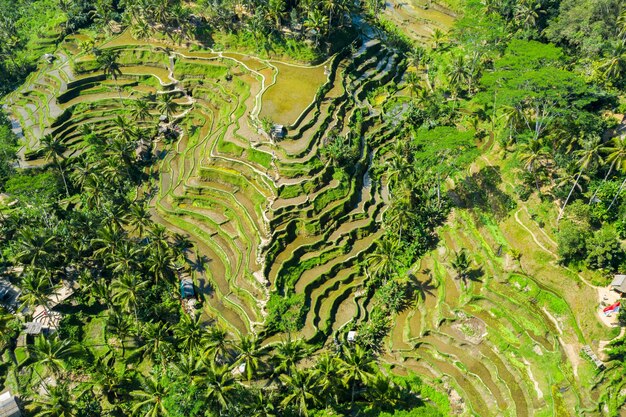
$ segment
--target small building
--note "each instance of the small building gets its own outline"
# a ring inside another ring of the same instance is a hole
[[[271,134],[272,139],[279,140],[283,139],[286,135],[286,130],[284,126],[282,125],[274,125],[271,131],[270,136]]]
[[[357,332],[355,331],[349,331],[347,337],[347,341],[350,342],[355,342],[356,340]]]
[[[28,335],[37,335],[41,333],[43,328],[42,323],[38,322],[28,322],[26,323],[25,324],[25,333]]]
[[[47,53],[42,56],[43,60],[50,64],[55,60],[55,56],[51,54]]]
[[[181,297],[184,299],[189,299],[194,298],[195,294],[193,283],[191,279],[189,278],[184,278],[180,281],[180,285]]]
[[[147,161],[150,159],[151,155],[151,143],[143,139],[141,139],[138,143],[136,149],[135,148],[136,159],[142,161]]]
[[[613,280],[610,285],[610,289],[617,292],[621,294],[626,294],[626,275],[615,275]]]
[[[13,395],[8,391],[0,394],[0,417],[21,417],[22,415]]]

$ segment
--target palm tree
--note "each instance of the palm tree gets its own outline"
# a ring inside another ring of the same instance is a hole
[[[175,368],[181,376],[186,378],[187,382],[191,384],[197,376],[198,377],[203,370],[204,365],[202,361],[196,357],[195,352],[188,352],[184,353],[179,353],[178,359],[174,364]]]
[[[123,310],[129,312],[134,312],[135,319],[135,323],[138,324],[137,305],[138,305],[142,290],[148,286],[149,282],[134,274],[127,273],[112,281],[111,287],[112,289],[112,301],[122,307]]]
[[[338,359],[326,352],[317,358],[316,364],[312,371],[317,379],[320,393],[326,400],[326,406],[330,403],[335,404],[338,402],[337,393],[337,388],[341,383],[339,363]]]
[[[274,21],[275,27],[278,31],[280,29],[282,20],[285,15],[285,9],[286,5],[285,0],[269,0],[267,4],[267,8],[266,13],[267,18]]]
[[[136,133],[131,124],[127,119],[119,115],[117,115],[113,121],[114,126],[117,138],[121,139],[125,142],[129,142],[136,138]]]
[[[309,405],[316,405],[319,401],[319,397],[317,392],[318,386],[316,377],[313,373],[296,369],[289,375],[281,374],[280,379],[287,388],[289,392],[280,403],[284,410],[296,406],[300,416],[308,417],[308,413]]]
[[[290,337],[277,345],[273,359],[275,363],[274,372],[275,375],[286,373],[290,375],[297,363],[306,357],[308,349],[301,339],[292,340]]]
[[[13,335],[13,331],[11,329],[11,325],[15,320],[14,316],[7,311],[0,305],[0,350],[2,350],[5,345],[9,342]]]
[[[153,359],[159,355],[163,364],[167,356],[171,350],[170,335],[168,324],[160,321],[156,322],[157,323],[149,322],[144,324],[141,333],[143,341],[142,346],[143,352]]]
[[[164,417],[169,415],[168,411],[165,407],[163,401],[169,392],[169,387],[163,376],[157,378],[154,374],[147,377],[141,377],[141,381],[142,389],[130,391],[130,395],[133,400],[131,409],[134,415],[141,415],[147,417]]]
[[[380,277],[385,280],[392,276],[395,273],[397,273],[399,249],[398,241],[388,238],[383,238],[382,240],[378,241],[374,252],[369,254],[366,258],[366,262],[368,266],[368,270],[373,277]]]
[[[440,29],[439,28],[435,28],[432,34],[431,41],[432,39],[432,49],[438,49],[444,42],[446,38],[446,34]]]
[[[131,204],[128,210],[125,215],[126,217],[126,222],[133,227],[133,231],[136,232],[139,237],[143,237],[145,229],[151,224],[151,216],[145,204],[137,203],[138,202]]]
[[[420,81],[421,81],[417,73],[413,71],[407,71],[405,80],[411,97],[419,91],[420,85]]]
[[[448,76],[450,85],[453,91],[456,91],[461,88],[461,85],[467,84],[470,76],[467,63],[463,54],[454,56],[450,65]]]
[[[196,352],[202,345],[203,333],[205,332],[201,324],[201,319],[199,314],[194,317],[190,317],[189,315],[183,315],[178,323],[173,327],[174,334],[178,340],[178,345],[190,352]]]
[[[137,99],[132,102],[132,107],[130,113],[134,121],[145,121],[151,117],[150,110],[150,103],[145,96]]]
[[[64,159],[65,148],[58,137],[48,134],[41,139],[42,149],[44,153],[46,161],[52,159],[54,163],[57,167],[62,178],[64,185],[67,198],[70,195],[64,171],[60,161]]]
[[[351,392],[351,403],[353,407],[357,386],[366,384],[373,378],[375,371],[375,359],[364,349],[361,346],[357,345],[352,349],[345,346],[343,350],[343,357],[340,361],[340,372],[345,386],[350,388]]]
[[[37,395],[33,403],[36,410],[33,416],[36,417],[71,417],[76,416],[79,410],[74,399],[76,397],[70,390],[67,384],[63,382],[56,385],[46,388],[46,394],[42,396]]]
[[[606,155],[606,162],[610,163],[609,168],[603,179],[604,183],[616,167],[620,172],[626,172],[626,136],[618,136],[611,139],[610,146],[607,146],[603,149]],[[589,204],[593,202],[599,190],[599,186],[590,199]]]
[[[169,121],[176,108],[176,104],[172,99],[171,95],[167,94],[161,94],[158,99],[158,109],[162,115],[166,116]]]
[[[35,233],[30,227],[25,227],[20,230],[17,240],[17,252],[14,257],[19,263],[28,264],[32,267],[38,266],[46,270],[49,266],[51,261],[51,257],[56,251],[56,241],[55,236],[47,236],[42,233]]]
[[[131,322],[127,316],[117,311],[113,310],[112,314],[110,314],[108,318],[106,327],[108,332],[110,332],[116,335],[118,339],[121,346],[122,352],[122,358],[125,354],[125,341],[133,332],[133,328]]]
[[[454,259],[451,261],[451,265],[457,275],[457,279],[462,279],[465,283],[469,275],[471,262],[465,249],[461,249],[460,251],[455,253]]]
[[[230,370],[227,366],[219,366],[212,360],[210,365],[206,367],[205,371],[196,378],[196,383],[200,386],[205,388],[205,393],[207,401],[213,405],[218,410],[219,414],[229,409],[235,397],[235,392],[237,388],[237,384]]]
[[[574,190],[577,186],[581,176],[586,169],[593,163],[598,162],[602,165],[603,161],[601,154],[604,149],[600,137],[595,137],[588,140],[584,143],[583,149],[575,152],[575,155],[580,157],[578,163],[580,170],[572,187],[561,209],[557,218],[557,222],[562,218],[565,209]]]
[[[204,333],[202,338],[202,342],[205,348],[205,355],[218,363],[224,362],[228,355],[228,347],[231,343],[227,338],[229,333],[224,329],[218,326],[213,326]]]
[[[520,0],[515,6],[513,20],[516,24],[518,26],[525,30],[530,30],[535,28],[540,13],[545,13],[541,8],[541,3],[536,0]]]
[[[20,299],[23,306],[27,307],[29,310],[38,305],[44,306],[46,312],[50,312],[49,303],[49,297],[54,293],[54,287],[49,280],[40,270],[28,270],[22,277],[20,285],[21,289]]]
[[[537,191],[540,192],[540,188],[537,173],[537,165],[542,166],[547,158],[548,154],[542,142],[539,138],[538,140],[532,140],[523,143],[518,147],[519,155],[519,160],[524,164],[524,168],[530,172],[531,172],[535,180]]]
[[[143,19],[137,19],[131,26],[131,33],[133,37],[140,40],[149,38],[152,34],[153,31],[151,26]]]
[[[313,32],[315,41],[315,48],[318,48],[320,39],[324,34],[328,25],[328,18],[323,14],[321,10],[315,9],[310,11],[303,25],[308,29]]]
[[[114,272],[122,274],[130,274],[137,266],[137,256],[141,251],[137,247],[135,242],[127,240],[123,240],[115,249],[115,251],[107,255],[110,261],[107,265],[107,267],[111,268]]]
[[[111,76],[117,84],[118,77],[122,75],[121,67],[118,61],[120,56],[120,52],[109,49],[100,50],[96,56],[96,61],[99,67],[103,72],[105,76]],[[117,86],[118,95],[119,97],[120,103],[124,106],[119,86]]]
[[[384,223],[389,226],[390,230],[398,233],[398,245],[400,245],[402,241],[402,233],[405,228],[410,227],[415,224],[416,216],[410,209],[409,202],[404,199],[396,198],[391,203],[388,209],[386,210],[384,218]]]
[[[237,356],[235,364],[243,365],[246,378],[249,382],[255,376],[261,364],[260,359],[263,355],[266,349],[262,347],[258,338],[252,335],[248,335],[241,338],[238,343],[236,343],[234,347],[237,352]]]
[[[77,351],[70,340],[61,340],[58,335],[50,337],[46,337],[42,335],[38,335],[35,339],[33,344],[28,347],[29,352],[31,356],[32,362],[30,366],[34,368],[42,367],[57,376],[65,369],[65,359]]]
[[[623,39],[616,42],[613,42],[609,51],[609,55],[602,63],[599,68],[605,78],[609,80],[619,80],[621,76],[626,73],[626,40]]]

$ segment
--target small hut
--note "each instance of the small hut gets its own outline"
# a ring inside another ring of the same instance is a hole
[[[195,293],[193,283],[191,279],[189,278],[185,278],[181,279],[180,284],[181,298],[186,299],[190,299],[194,297]]]
[[[5,392],[0,394],[0,417],[21,417],[22,415],[13,395],[12,396],[9,390]]]
[[[610,289],[617,292],[622,295],[626,294],[626,275],[615,275],[613,280],[610,285]]]
[[[272,139],[276,140],[280,140],[284,138],[286,135],[286,130],[284,126],[282,125],[274,125],[272,129],[270,134]]]
[[[136,149],[135,148],[136,159],[142,161],[147,161],[150,159],[151,155],[151,143],[143,139],[141,139],[138,143]]]
[[[28,322],[26,323],[25,324],[25,333],[28,335],[38,335],[42,332],[43,328],[42,323],[38,322]]]

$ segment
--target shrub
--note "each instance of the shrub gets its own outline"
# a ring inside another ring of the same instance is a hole
[[[570,220],[563,220],[557,235],[559,262],[563,264],[568,264],[577,261],[582,261],[587,256],[587,241],[589,234],[588,229],[581,226],[581,225]]]
[[[624,251],[619,241],[615,229],[609,226],[605,226],[595,232],[593,237],[589,241],[587,245],[589,251],[586,259],[586,263],[589,268],[605,269],[613,272],[617,271],[620,264],[624,259],[625,255]]]

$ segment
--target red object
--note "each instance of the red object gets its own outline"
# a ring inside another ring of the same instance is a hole
[[[620,301],[618,301],[612,305],[608,306],[603,309],[603,312],[613,311],[614,310],[618,307],[620,307]]]

